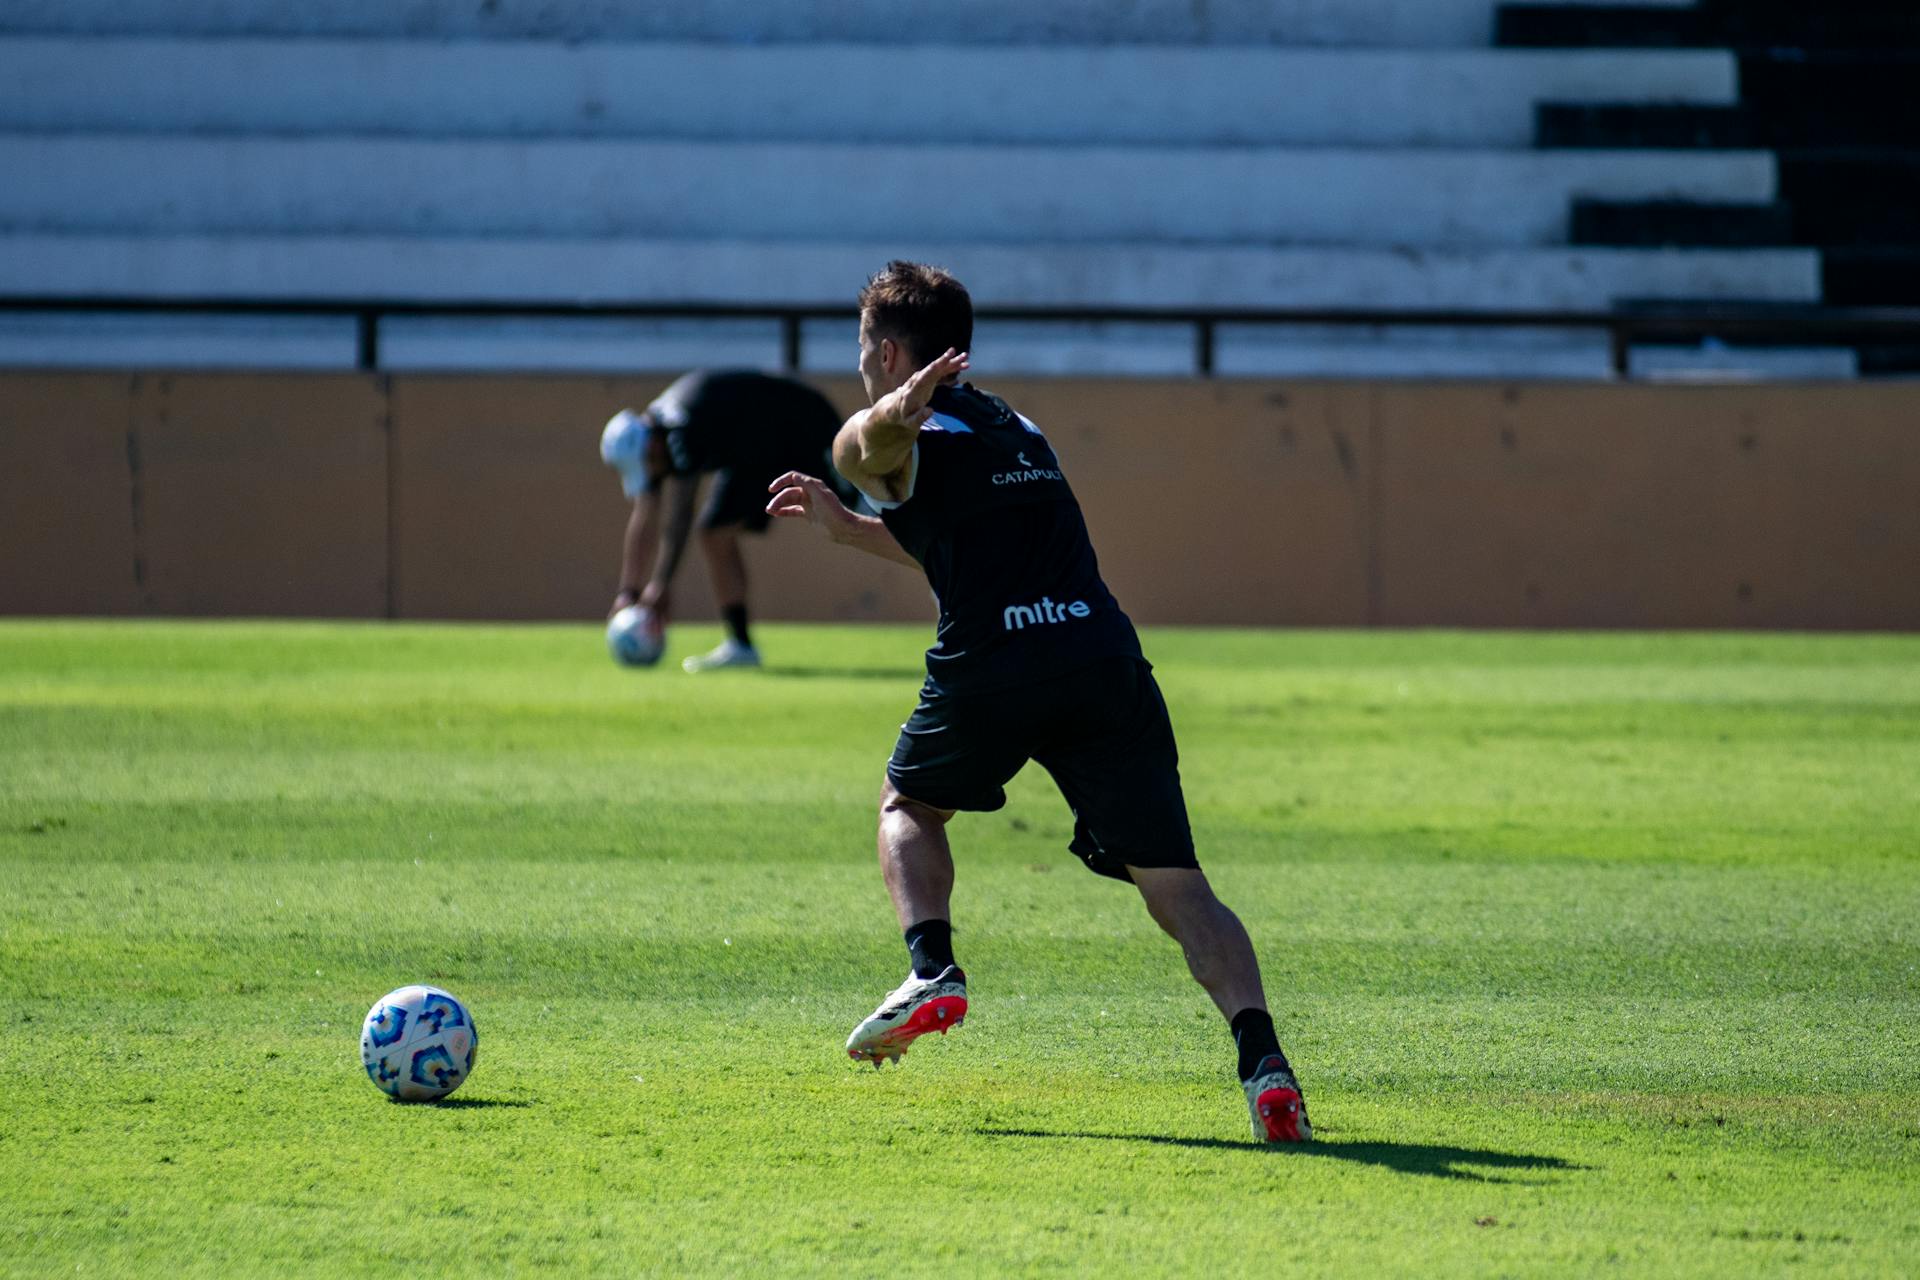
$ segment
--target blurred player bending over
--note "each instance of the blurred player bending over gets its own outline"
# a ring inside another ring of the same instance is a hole
[[[711,653],[684,660],[688,672],[760,665],[749,633],[746,571],[738,536],[744,531],[762,534],[770,524],[763,497],[768,481],[792,468],[818,468],[824,463],[841,419],[825,396],[800,382],[751,371],[695,371],[680,378],[639,414],[624,409],[607,423],[601,442],[602,459],[619,471],[625,493],[635,502],[624,537],[620,590],[612,611],[637,604],[649,612],[656,637],[664,629],[670,610],[670,588],[693,526],[695,496],[702,474],[714,473],[710,494],[699,519],[701,544],[728,636]]]
[[[967,290],[945,271],[895,261],[870,281],[860,296],[860,370],[872,406],[848,420],[834,441],[834,465],[882,511],[878,521],[847,513],[813,477],[790,473],[774,483],[773,514],[810,517],[837,541],[922,566],[941,606],[926,682],[892,753],[881,795],[878,846],[882,873],[910,952],[913,972],[851,1033],[846,1051],[858,1061],[897,1060],[916,1036],[957,1024],[967,1011],[965,976],[952,954],[949,901],[955,874],[945,826],[956,810],[993,811],[1005,804],[1004,786],[1030,758],[1049,771],[1076,818],[1071,848],[1094,872],[1135,884],[1154,920],[1181,945],[1193,975],[1229,1021],[1255,1137],[1264,1141],[1302,1141],[1312,1136],[1301,1089],[1276,1038],[1253,948],[1239,920],[1215,895],[1195,859],[1168,713],[1132,626],[1102,581],[1078,503],[1040,429],[998,398],[956,379],[967,367],[973,315]]]

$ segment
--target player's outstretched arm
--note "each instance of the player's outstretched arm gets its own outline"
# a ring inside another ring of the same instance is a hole
[[[620,589],[607,616],[639,602],[657,549],[659,538],[660,509],[653,493],[643,492],[636,496],[623,540]]]
[[[768,513],[777,517],[802,518],[822,529],[832,542],[917,569],[920,565],[898,543],[880,520],[860,515],[848,509],[831,488],[818,478],[791,470],[771,483],[768,490],[775,495],[766,506]]]
[[[968,369],[968,354],[950,349],[908,378],[903,384],[878,399],[871,407],[850,417],[834,440],[833,458],[837,470],[864,493],[888,501],[902,501],[907,497],[909,466],[918,432],[930,415],[929,400],[940,383]]]
[[[638,603],[655,611],[664,619],[667,614],[670,589],[691,534],[699,477],[693,474],[670,474],[660,483],[659,492],[665,507],[658,538],[658,549],[652,575],[641,591]]]

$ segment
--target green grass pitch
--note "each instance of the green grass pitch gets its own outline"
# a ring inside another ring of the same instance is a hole
[[[1087,875],[1063,849],[1071,820],[1042,773],[1023,773],[1004,812],[957,819],[956,941],[974,987],[968,1024],[876,1074],[843,1058],[843,1037],[906,968],[871,852],[882,762],[915,691],[921,630],[764,627],[771,671],[685,677],[676,662],[714,635],[688,626],[659,671],[616,670],[593,628],[12,622],[0,633],[0,1273],[181,1275],[615,1273],[1383,1275],[1746,1274],[1914,1275],[1920,1268],[1920,637],[1157,632],[1146,637],[1173,711],[1203,864],[1251,930],[1322,1141],[1299,1151],[1252,1147],[1224,1027],[1128,888]],[[390,1105],[358,1067],[360,1018],[386,989],[424,979],[465,998],[482,1031],[477,1072],[449,1106]]]

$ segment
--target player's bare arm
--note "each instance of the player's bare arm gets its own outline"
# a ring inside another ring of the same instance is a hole
[[[878,398],[871,407],[851,416],[835,438],[833,456],[836,469],[860,490],[881,501],[900,502],[908,496],[913,447],[920,429],[931,414],[929,402],[937,386],[968,369],[968,354],[950,349],[906,379],[902,384]]]
[[[639,603],[648,579],[648,570],[659,546],[660,507],[653,494],[642,493],[635,498],[623,541],[622,564],[618,593],[614,599],[609,616],[622,609]]]
[[[879,519],[861,515],[848,509],[828,485],[816,477],[797,471],[790,471],[773,481],[768,490],[775,495],[766,506],[768,513],[776,517],[805,519],[822,530],[832,542],[916,569],[921,566],[900,545]]]
[[[670,585],[691,534],[698,477],[691,474],[671,474],[662,480],[659,491],[665,510],[661,522],[658,557],[651,577],[641,593],[640,603],[664,616],[668,608]]]

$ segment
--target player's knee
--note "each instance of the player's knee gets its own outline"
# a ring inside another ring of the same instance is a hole
[[[1161,921],[1212,915],[1216,909],[1224,909],[1203,872],[1197,868],[1149,868],[1129,866],[1128,871],[1152,914]]]
[[[952,811],[942,810],[913,799],[900,793],[889,778],[883,785],[879,806],[882,822],[896,821],[934,827],[943,826],[952,815]]]
[[[1210,954],[1215,940],[1238,928],[1237,918],[1216,895],[1202,872],[1197,869],[1157,869],[1144,876],[1136,867],[1133,872],[1148,911],[1157,924],[1187,950],[1190,965],[1196,954]],[[1200,977],[1200,965],[1195,965],[1195,976]]]

